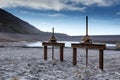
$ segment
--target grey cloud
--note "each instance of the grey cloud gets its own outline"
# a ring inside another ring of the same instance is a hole
[[[108,6],[120,4],[120,0],[66,0],[69,2],[70,1],[77,4],[81,3],[82,4],[86,6],[96,5],[99,6],[107,7]]]
[[[85,6],[92,6],[90,5],[96,4],[98,6],[108,6],[112,5],[117,4],[120,2],[119,0],[0,0],[0,8],[13,7],[21,6],[22,7],[26,7],[34,9],[47,10],[54,10],[56,11],[65,10],[78,11],[85,12],[86,8]],[[82,4],[84,6],[79,7],[81,6],[78,6],[78,4]],[[73,2],[70,4],[68,4],[69,1]]]
[[[120,15],[120,12],[117,12],[116,15]]]
[[[18,7],[16,6],[26,7],[34,9],[47,10],[53,10],[57,11],[64,10],[71,10],[84,11],[85,8],[79,7],[77,7],[73,5],[69,5],[65,3],[64,3],[60,0],[6,0],[8,1],[4,0],[0,0],[0,8],[11,7]]]
[[[57,17],[66,16],[64,14],[56,13],[57,14],[53,14],[47,15],[50,17]]]

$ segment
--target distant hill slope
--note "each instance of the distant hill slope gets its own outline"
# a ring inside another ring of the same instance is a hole
[[[48,40],[51,35],[51,33],[49,32],[44,32],[39,30],[33,26],[26,22],[22,20],[8,12],[2,9],[0,9],[0,36],[1,34],[0,39],[0,41],[9,41],[10,39],[10,41],[14,40],[12,41],[25,40]],[[60,39],[58,40],[62,40],[66,38],[67,37],[69,36],[65,34],[55,33],[56,37]]]
[[[43,31],[41,31],[37,29],[33,26],[26,22],[20,19],[6,11],[2,9],[0,9],[0,32],[9,33],[13,33],[28,34],[39,34]]]

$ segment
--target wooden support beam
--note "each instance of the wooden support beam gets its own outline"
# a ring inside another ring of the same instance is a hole
[[[60,61],[64,62],[63,61],[64,56],[63,51],[63,47],[60,47]]]
[[[44,46],[44,60],[47,60],[47,46]]]
[[[52,46],[52,60],[54,60],[54,46]]]
[[[88,67],[88,48],[86,48],[86,67]]]
[[[76,65],[77,63],[77,49],[75,48],[73,48],[73,65]]]
[[[99,52],[99,67],[102,71],[103,70],[104,64],[104,59],[103,50],[100,49]]]

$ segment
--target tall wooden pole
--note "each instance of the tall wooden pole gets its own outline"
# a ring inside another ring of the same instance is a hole
[[[54,37],[54,26],[52,29],[52,37]]]
[[[86,16],[86,36],[88,36],[88,16]]]
[[[88,16],[86,16],[86,36],[88,36]],[[88,67],[88,49],[86,47],[86,67]]]

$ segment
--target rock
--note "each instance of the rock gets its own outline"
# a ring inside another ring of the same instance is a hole
[[[18,78],[16,77],[14,77],[10,80],[18,80]]]
[[[120,49],[120,42],[117,42],[116,44],[116,48]]]
[[[30,80],[39,80],[39,78],[33,78]]]
[[[57,61],[55,60],[53,60],[52,65],[56,65]]]

